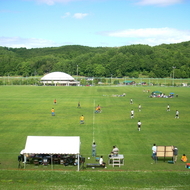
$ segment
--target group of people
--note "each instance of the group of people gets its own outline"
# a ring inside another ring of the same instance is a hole
[[[95,113],[101,113],[102,111],[100,105],[98,105],[95,109]],[[80,118],[80,124],[84,124],[84,115],[81,115]],[[80,103],[78,103],[78,107],[80,107]]]
[[[53,107],[51,110],[51,115],[54,116],[55,116],[55,109]],[[55,98],[53,102],[55,104],[57,104],[57,100]]]
[[[137,128],[139,132],[141,128],[141,126],[142,124],[140,120],[138,120],[137,124]],[[131,119],[135,118],[134,117],[134,111],[132,108],[130,114]],[[179,119],[179,112],[177,109],[175,113],[175,118]],[[169,112],[170,110],[170,106],[168,103],[166,110],[167,111]],[[138,107],[139,113],[141,110],[141,104],[139,104]],[[133,104],[133,100],[131,98],[130,103],[131,104]]]
[[[177,109],[175,113],[175,118],[179,119],[179,111]],[[168,111],[166,112],[170,111],[170,105],[168,103],[167,108],[166,110]]]
[[[142,124],[140,120],[138,120],[137,124],[137,128],[139,132],[141,130],[141,126]],[[134,117],[134,111],[132,108],[130,114],[131,119],[135,118]],[[142,107],[140,103],[138,106],[138,111],[141,112],[141,109]],[[130,104],[133,104],[133,99],[131,98],[130,100]]]
[[[156,144],[153,144],[152,149],[152,157],[156,162],[157,158],[157,148]],[[176,163],[178,154],[178,149],[175,145],[173,148],[173,162]],[[186,155],[184,153],[181,157],[181,161],[183,162],[187,162],[188,160]]]
[[[102,111],[100,105],[98,105],[95,109],[95,113],[101,113]],[[80,118],[80,124],[84,124],[84,115],[81,115]],[[51,110],[51,115],[54,116],[55,116],[55,110],[53,107]],[[79,101],[78,104],[77,108],[81,108],[81,105]],[[56,104],[57,104],[57,100],[55,98],[53,103]]]
[[[55,116],[55,109],[53,107],[51,110],[51,115],[54,116]],[[55,98],[53,102],[54,104],[55,106],[57,104],[57,100]],[[78,102],[78,104],[77,108],[81,108],[80,102]]]
[[[119,149],[115,146],[114,145],[110,155],[108,156],[113,157],[111,156],[116,157],[117,157],[119,152]],[[103,160],[103,156],[101,156],[99,160],[99,164],[103,166],[105,168],[106,168],[106,164]]]
[[[111,157],[112,156],[118,156],[119,150],[116,146],[113,146],[112,150],[109,156]],[[94,141],[92,144],[92,157],[96,157],[96,144]],[[102,167],[106,168],[106,164],[103,159],[103,156],[100,156],[99,163]]]
[[[150,96],[152,98],[156,98],[154,97],[161,98],[173,98],[174,96],[174,94],[171,94],[167,95],[163,93],[161,93],[157,94],[153,92]],[[178,97],[177,95],[176,97]]]

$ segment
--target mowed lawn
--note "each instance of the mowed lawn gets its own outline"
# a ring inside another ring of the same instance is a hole
[[[107,169],[94,169],[90,168],[82,169],[82,172],[108,171],[119,172],[135,172],[133,171],[148,172],[183,172],[185,173],[190,171],[185,168],[185,164],[180,161],[181,155],[185,153],[190,160],[190,140],[189,136],[190,132],[190,119],[189,115],[190,111],[190,103],[189,88],[169,87],[137,87],[133,86],[113,87],[56,87],[52,86],[48,87],[40,86],[0,86],[1,105],[0,108],[1,115],[0,120],[0,170],[16,170],[18,166],[17,158],[20,152],[25,146],[27,136],[80,136],[81,142],[81,155],[87,159],[85,163],[95,163],[95,159],[91,157],[91,146],[94,139],[97,145],[97,155],[104,156],[104,160],[107,164],[108,155],[111,151],[113,145],[117,145],[120,150],[120,154],[124,154],[125,160],[125,164],[119,168],[107,165]],[[178,147],[179,151],[178,160],[176,164],[169,164],[160,159],[156,164],[151,158],[151,149],[154,142],[158,145],[173,145]],[[158,90],[168,95],[171,92],[178,94],[179,98],[149,98],[150,94],[153,90]],[[27,165],[25,170],[30,169],[37,171],[42,170],[52,170],[49,165],[46,169],[42,166],[36,168],[32,165]],[[76,171],[76,166],[65,167],[58,165],[54,169],[66,171]],[[98,114],[94,114],[95,108],[98,104],[102,107],[102,113]],[[85,115],[85,124],[81,125],[78,120],[81,115]],[[174,119],[176,109],[180,111],[180,119]],[[142,123],[141,131],[137,131],[137,123],[139,119]],[[134,109],[135,113],[134,119],[129,118],[131,109]],[[55,117],[51,116],[51,109],[55,107]],[[113,95],[120,95],[126,93],[126,97],[113,97]],[[166,108],[169,103],[171,111],[167,113]],[[140,103],[142,107],[142,112],[137,111]],[[53,104],[53,99],[57,99],[57,105]],[[76,108],[79,101],[81,104],[81,108]],[[129,104],[132,97],[134,104]]]

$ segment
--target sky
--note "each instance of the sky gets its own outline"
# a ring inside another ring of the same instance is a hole
[[[134,44],[146,44],[152,46],[163,44],[167,44],[178,43],[186,41],[190,41],[190,0],[0,0],[0,46],[6,47],[19,48],[23,47],[28,48],[57,47],[67,45],[80,45],[94,47],[117,47]]]

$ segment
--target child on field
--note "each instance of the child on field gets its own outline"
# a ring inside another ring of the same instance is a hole
[[[182,163],[183,162],[187,162],[187,160],[188,160],[186,155],[184,153],[181,158]]]

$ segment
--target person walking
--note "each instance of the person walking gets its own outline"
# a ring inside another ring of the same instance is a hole
[[[96,155],[96,144],[97,143],[93,142],[92,147],[92,157],[95,157]]]
[[[141,104],[139,104],[138,109],[140,113],[141,110]]]
[[[135,110],[131,109],[131,119],[134,118],[134,111]]]
[[[180,111],[176,110],[175,118],[178,118],[179,120],[179,112]]]
[[[167,107],[167,111],[170,111],[170,105],[168,103]]]
[[[141,130],[141,126],[142,122],[141,124],[140,119],[137,123],[138,128],[139,132]]]

